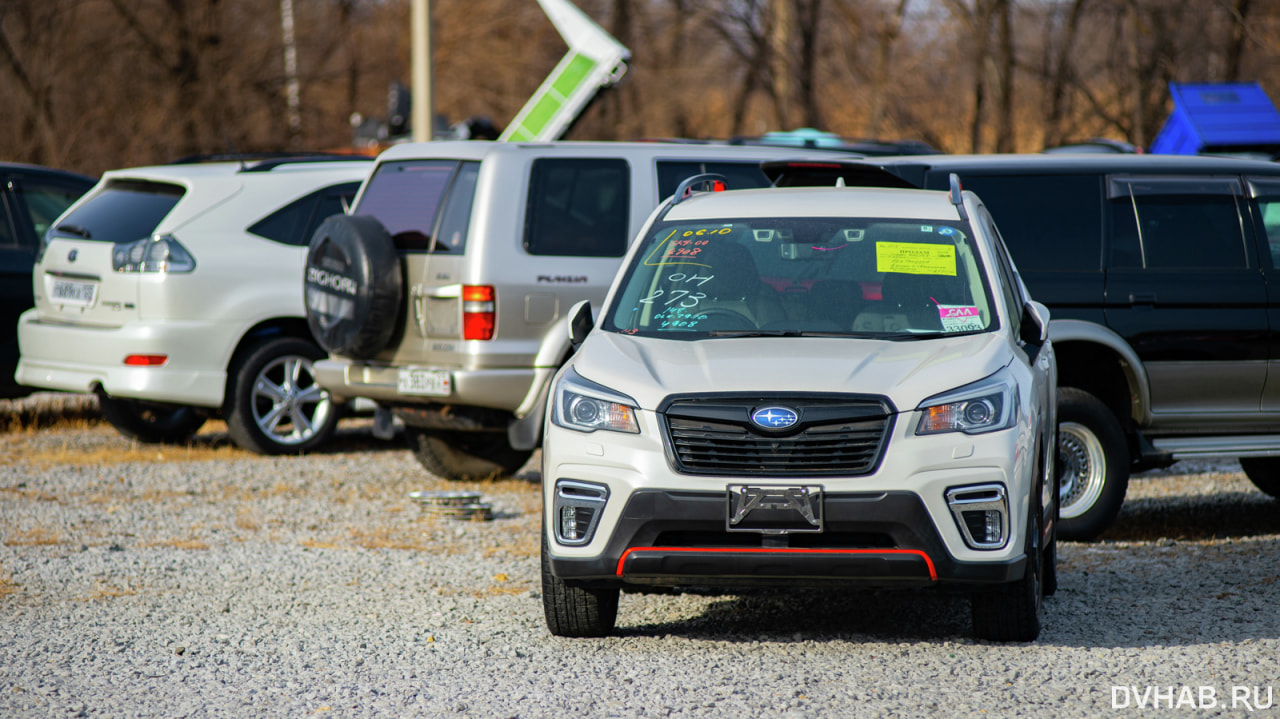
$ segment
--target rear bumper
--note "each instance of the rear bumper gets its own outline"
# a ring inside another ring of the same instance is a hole
[[[1022,578],[1027,560],[1023,556],[989,562],[957,561],[949,555],[922,500],[912,492],[827,494],[824,505],[825,532],[813,534],[793,534],[776,537],[752,533],[726,532],[726,498],[723,492],[640,490],[632,494],[603,554],[589,558],[550,557],[551,571],[562,579],[593,584],[639,584],[665,586],[724,586],[848,584],[881,587],[999,584]]]
[[[19,318],[18,337],[21,355],[15,374],[18,383],[33,387],[72,392],[91,392],[100,386],[109,396],[141,399],[216,408],[222,404],[226,381],[225,356],[234,346],[234,338],[215,324],[190,322],[134,323],[112,328],[97,328],[40,322],[33,309]],[[125,366],[124,357],[136,354],[165,355],[170,359],[162,366]]]
[[[365,397],[389,406],[404,406],[438,404],[471,406],[503,410],[521,416],[528,404],[531,390],[540,382],[545,382],[554,372],[554,368],[531,368],[446,369],[414,364],[413,369],[443,369],[450,374],[451,391],[449,395],[410,395],[399,393],[398,385],[399,366],[331,358],[314,364],[317,382],[334,396],[350,398]]]

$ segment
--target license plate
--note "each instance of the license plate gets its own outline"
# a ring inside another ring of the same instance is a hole
[[[451,394],[452,387],[451,376],[449,372],[444,370],[400,369],[397,376],[399,393],[409,395],[446,396]]]
[[[97,283],[61,279],[57,279],[52,282],[51,297],[54,302],[59,304],[90,305],[95,301],[97,287]]]
[[[823,511],[823,487],[818,485],[786,486],[778,485],[727,485],[728,502],[727,506],[726,531],[751,532],[770,534],[780,534],[810,532],[822,532],[824,528]]]

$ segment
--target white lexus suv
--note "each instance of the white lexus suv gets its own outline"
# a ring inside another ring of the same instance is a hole
[[[345,212],[372,164],[368,158],[313,156],[234,162],[177,164],[112,171],[53,223],[43,242],[32,277],[36,305],[19,318],[17,383],[38,388],[97,393],[103,416],[123,434],[147,442],[183,442],[210,417],[224,417],[234,443],[263,455],[310,451],[331,434],[340,413],[328,393],[315,383],[312,362],[325,356],[310,333],[298,284],[312,231],[328,216]]]
[[[579,349],[555,377],[544,437],[543,596],[546,622],[556,636],[599,636],[613,631],[621,588],[846,585],[895,588],[943,588],[971,595],[974,634],[992,640],[1033,641],[1041,628],[1042,598],[1056,589],[1055,362],[1044,306],[1030,299],[981,200],[954,183],[951,192],[831,187],[689,193],[695,177],[651,217],[627,256],[597,319],[581,304],[570,312],[570,334]]]

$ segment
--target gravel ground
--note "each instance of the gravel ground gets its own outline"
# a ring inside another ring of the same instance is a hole
[[[743,595],[624,594],[615,637],[598,640],[553,639],[543,624],[538,579],[538,457],[513,479],[461,486],[430,478],[400,444],[376,441],[360,421],[343,428],[327,452],[300,458],[259,458],[231,447],[221,425],[208,426],[190,449],[136,445],[88,418],[49,427],[0,433],[0,717],[88,716],[585,717],[1234,716],[1280,714],[1280,505],[1254,490],[1234,463],[1183,464],[1135,479],[1119,523],[1098,543],[1064,543],[1060,550],[1060,590],[1046,605],[1046,628],[1036,643],[1000,645],[970,639],[967,600],[945,595],[840,591],[760,592]],[[411,490],[478,489],[495,508],[492,522],[464,522],[430,517],[406,496]]]

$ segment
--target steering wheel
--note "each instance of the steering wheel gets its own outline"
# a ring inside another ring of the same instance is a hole
[[[727,321],[728,326],[717,326],[710,329],[721,330],[745,330],[756,329],[756,324],[751,318],[740,312],[726,307],[710,307],[699,310],[699,313],[709,320],[718,317]]]

